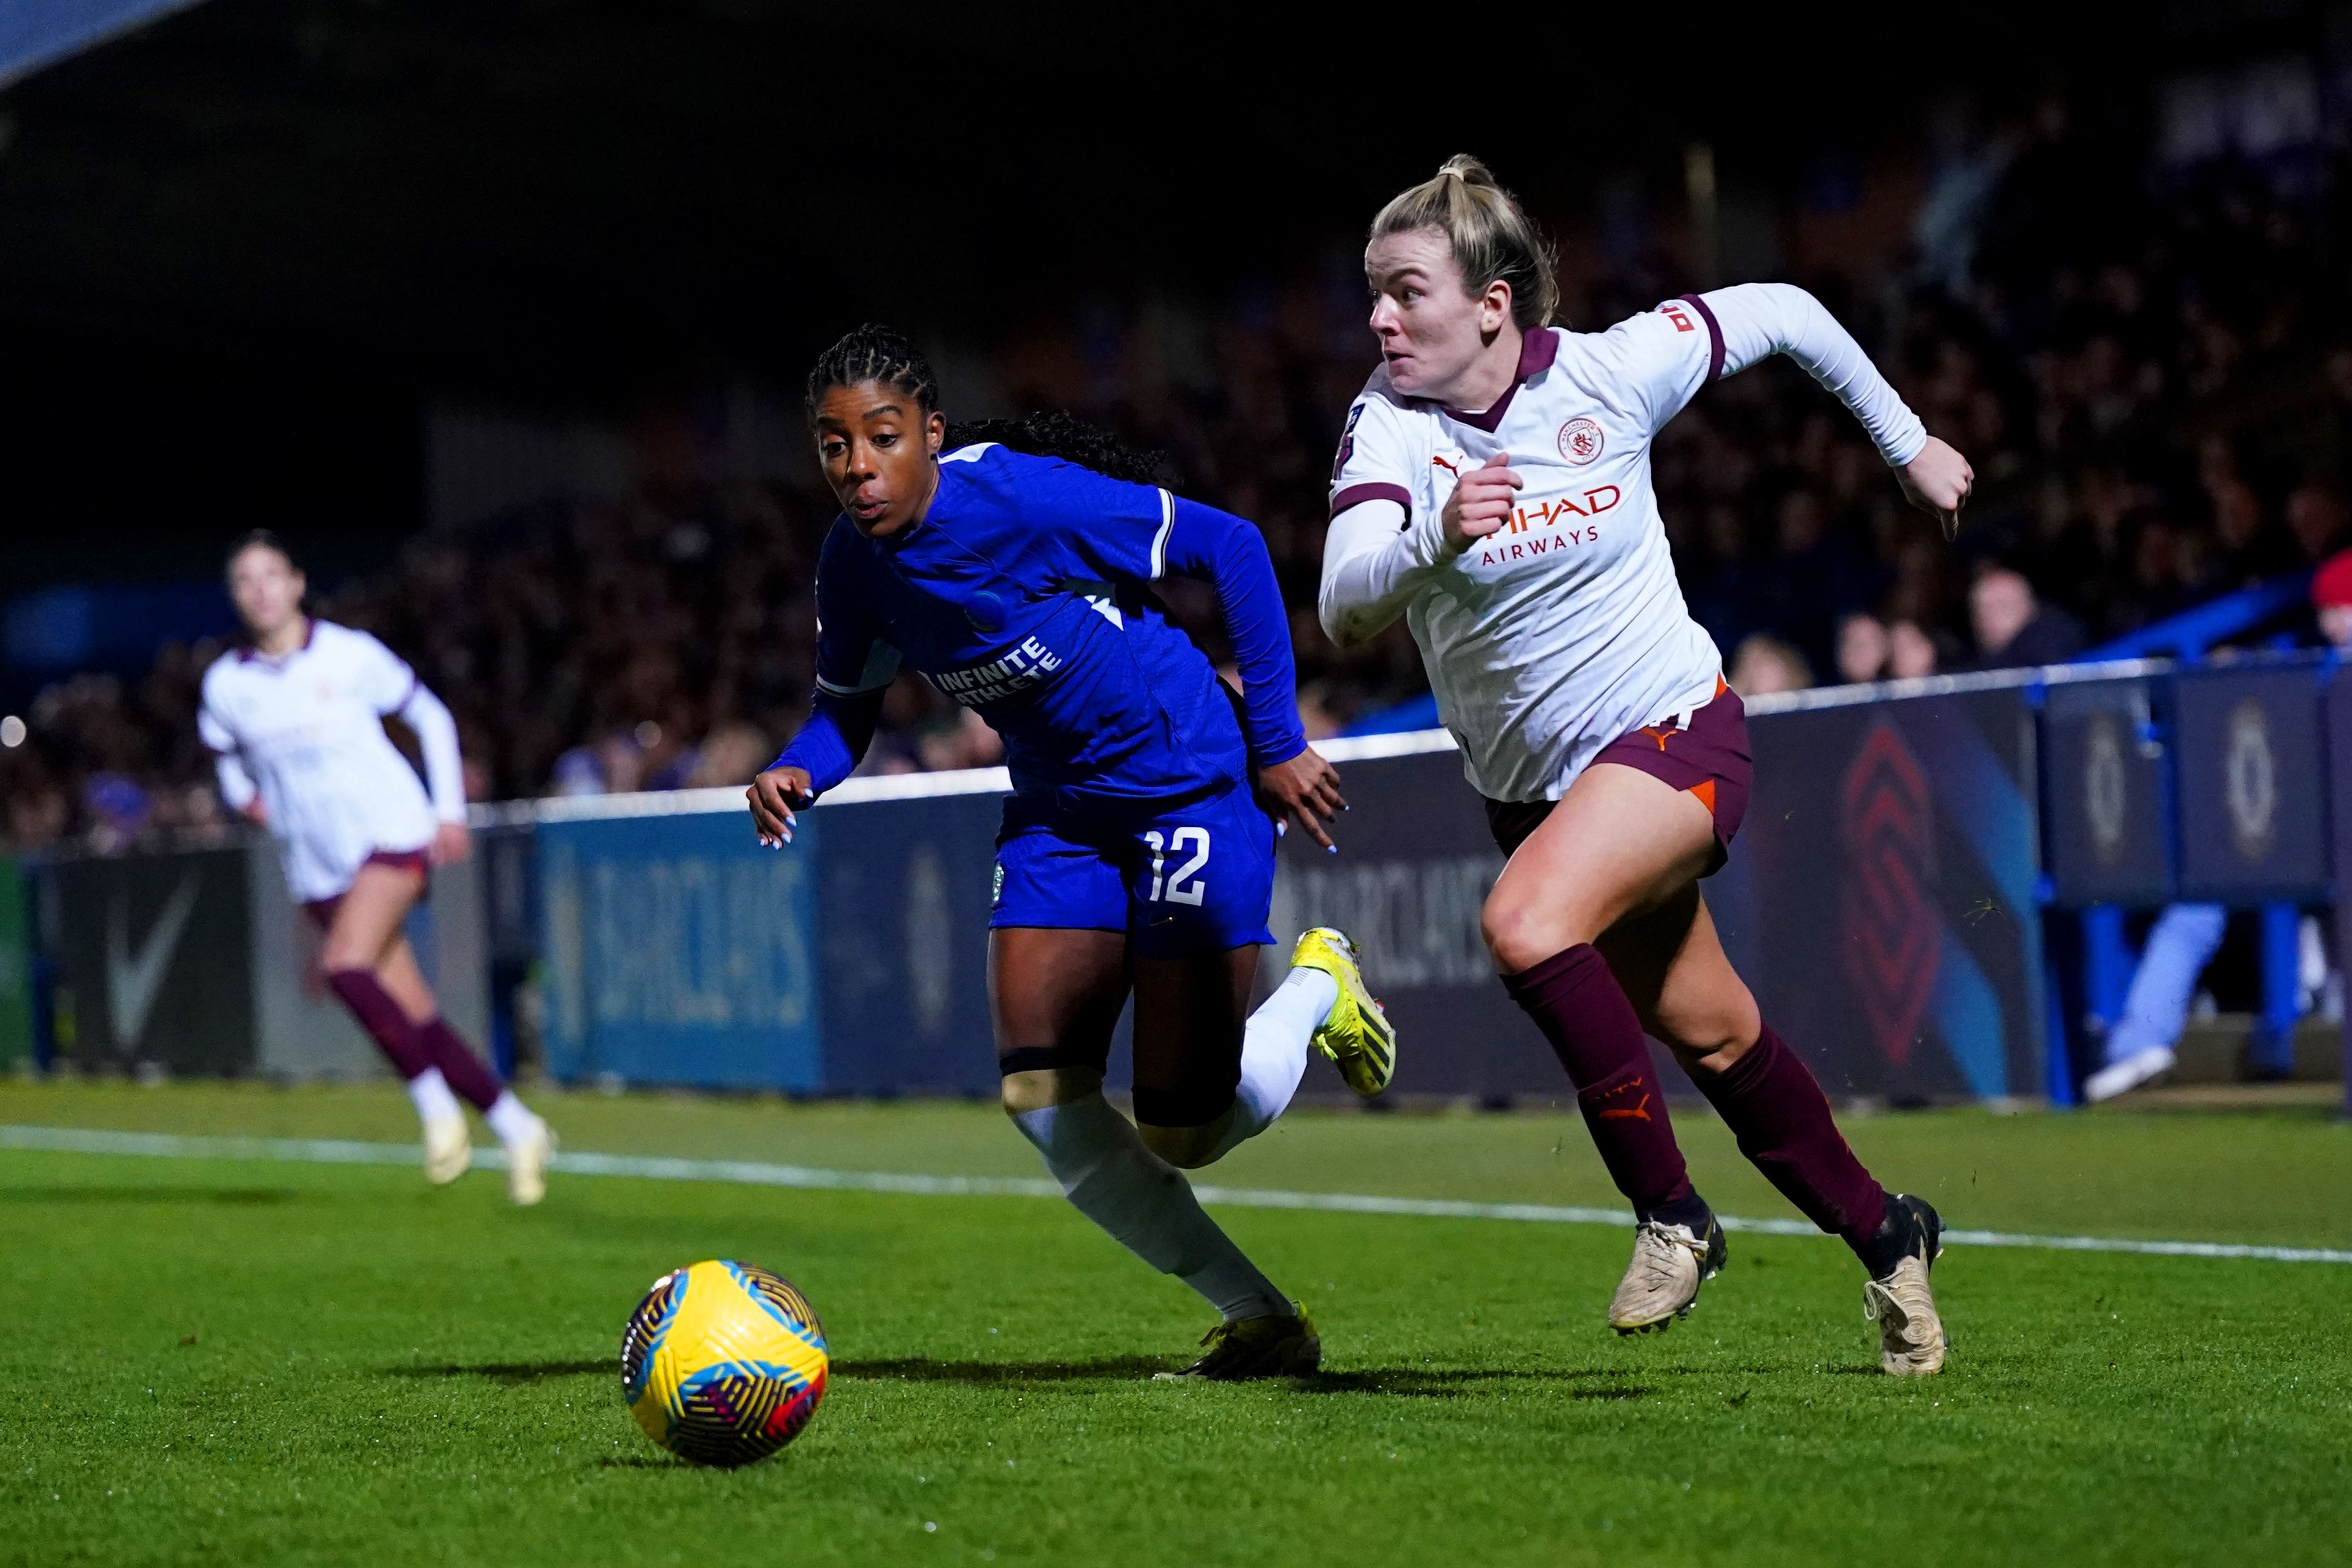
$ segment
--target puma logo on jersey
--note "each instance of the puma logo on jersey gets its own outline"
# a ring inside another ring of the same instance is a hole
[[[1645,1091],[1641,1100],[1633,1107],[1601,1110],[1597,1113],[1601,1120],[1623,1119],[1636,1119],[1647,1121],[1651,1120],[1646,1108],[1652,1097]]]

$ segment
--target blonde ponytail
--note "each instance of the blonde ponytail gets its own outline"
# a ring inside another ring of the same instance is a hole
[[[1468,292],[1476,297],[1498,279],[1511,286],[1513,317],[1523,331],[1551,324],[1560,305],[1554,249],[1518,204],[1478,159],[1463,153],[1447,159],[1435,175],[1391,199],[1373,220],[1369,238],[1434,228],[1445,234]]]

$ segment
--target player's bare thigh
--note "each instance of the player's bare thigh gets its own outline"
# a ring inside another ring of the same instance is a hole
[[[1716,849],[1713,814],[1696,797],[1636,768],[1601,762],[1586,769],[1558,805],[1515,853],[1486,900],[1481,931],[1500,973],[1516,973],[1577,944],[1591,942],[1627,917],[1656,908],[1697,879]]]
[[[990,932],[989,983],[992,1023],[1000,1058],[1025,1050],[1053,1050],[1076,1063],[1004,1074],[1001,1085],[1003,1105],[1011,1115],[1073,1101],[1099,1090],[1110,1038],[1129,988],[1126,934],[1118,931],[1003,926]]]
[[[1757,1041],[1761,1021],[1752,994],[1731,965],[1696,880],[1652,909],[1625,918],[1601,937],[1596,945],[1633,1005],[1645,1033],[1669,1046],[1687,1071],[1710,1074],[1724,1071]]]
[[[362,866],[348,889],[341,895],[320,946],[320,963],[324,970],[376,969],[400,937],[401,925],[423,891],[424,876],[420,869],[371,862]]]

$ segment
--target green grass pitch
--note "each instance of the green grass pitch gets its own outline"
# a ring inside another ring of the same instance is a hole
[[[557,1174],[543,1208],[511,1211],[493,1173],[432,1193],[410,1169],[0,1152],[0,1318],[10,1413],[0,1431],[0,1563],[1024,1563],[1232,1564],[1854,1563],[2343,1563],[2352,1552],[2351,1266],[1952,1247],[1936,1275],[1956,1347],[1946,1376],[1909,1384],[1877,1377],[1854,1265],[1833,1241],[1746,1235],[1691,1318],[1663,1337],[1618,1341],[1602,1321],[1628,1238],[1608,1227],[1244,1208],[1220,1217],[1322,1325],[1328,1374],[1310,1383],[1206,1387],[1151,1384],[1208,1325],[1204,1309],[1051,1200],[773,1189]],[[2034,1232],[2352,1247],[2352,1131],[2318,1107],[2256,1113],[1911,1114],[1851,1122],[1856,1148],[1890,1181],[1931,1196],[1955,1226]],[[711,1255],[758,1260],[802,1284],[826,1320],[835,1378],[810,1431],[778,1460],[733,1474],[692,1470],[646,1444],[618,1402],[615,1350],[625,1313],[661,1270]],[[1572,1117],[1297,1114],[1213,1173],[1220,1184],[1559,1203],[1615,1201]],[[1032,1155],[991,1109],[556,1096],[544,1104],[571,1148],[948,1173],[1035,1175]],[[59,1083],[0,1087],[0,1123],[408,1140],[414,1123],[396,1091]],[[1788,1215],[1700,1111],[1681,1121],[1699,1184],[1726,1213]]]

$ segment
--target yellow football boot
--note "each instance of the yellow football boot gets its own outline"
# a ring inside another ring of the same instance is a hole
[[[1318,969],[1330,975],[1338,986],[1338,999],[1312,1037],[1313,1045],[1332,1062],[1352,1089],[1368,1098],[1383,1092],[1390,1084],[1395,1072],[1396,1037],[1380,1003],[1373,998],[1362,981],[1357,947],[1345,934],[1333,928],[1320,927],[1307,930],[1297,942],[1291,966]]]

